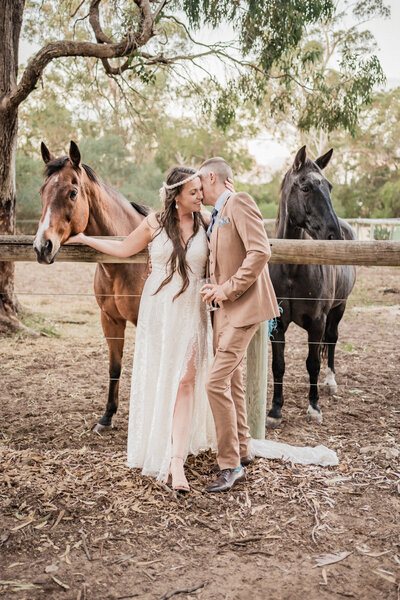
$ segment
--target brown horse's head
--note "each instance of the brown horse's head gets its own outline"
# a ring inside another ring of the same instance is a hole
[[[42,213],[33,245],[39,263],[49,264],[53,263],[60,247],[70,236],[84,231],[88,223],[89,213],[88,190],[90,183],[96,179],[94,172],[87,166],[81,164],[81,155],[77,145],[71,140],[68,157],[57,158],[51,153],[42,141],[41,151],[45,166],[45,175],[46,179],[40,190],[42,201]]]

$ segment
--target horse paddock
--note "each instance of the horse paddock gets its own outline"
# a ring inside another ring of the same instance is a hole
[[[338,451],[339,467],[298,466],[259,458],[249,469],[248,482],[223,495],[207,495],[203,492],[214,457],[207,453],[188,459],[188,477],[192,490],[188,497],[177,497],[165,487],[124,466],[134,328],[128,325],[120,393],[120,407],[114,420],[115,430],[99,436],[90,430],[103,413],[108,385],[107,347],[101,331],[99,312],[92,290],[95,264],[58,263],[47,267],[32,263],[16,263],[16,288],[25,311],[25,323],[43,334],[37,338],[0,338],[1,405],[2,409],[0,474],[2,518],[0,525],[0,598],[88,600],[160,599],[241,600],[355,599],[392,600],[400,599],[400,542],[398,516],[400,512],[400,399],[400,268],[362,266],[340,327],[336,359],[338,391],[334,397],[321,394],[322,425],[307,424],[305,414],[307,409],[306,334],[292,324],[288,329],[286,352],[285,403],[281,428],[267,432],[267,437],[297,445],[324,444]],[[268,407],[272,396],[271,372],[269,368]]]

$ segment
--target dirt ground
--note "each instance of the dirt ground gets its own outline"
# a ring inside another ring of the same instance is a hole
[[[107,386],[107,348],[102,336],[98,310],[92,293],[93,265],[58,264],[48,267],[22,262],[16,265],[16,281],[20,300],[28,312],[24,322],[44,334],[37,339],[9,338],[0,340],[1,412],[0,500],[3,513],[0,524],[0,598],[30,599],[112,600],[132,598],[159,600],[173,597],[204,600],[295,600],[344,599],[398,600],[400,596],[400,446],[399,439],[400,417],[400,268],[361,268],[341,326],[337,354],[338,395],[320,397],[324,418],[322,425],[307,424],[306,333],[292,325],[288,334],[284,418],[279,430],[268,432],[266,437],[299,445],[324,444],[338,451],[339,467],[293,466],[278,460],[258,459],[250,469],[248,482],[223,495],[206,495],[204,491],[214,459],[211,453],[189,458],[188,475],[192,489],[188,498],[177,497],[159,484],[125,467],[129,387],[135,328],[128,328],[120,395],[121,402],[112,433],[101,436],[89,430],[104,411]],[[271,399],[271,373],[268,394]]]

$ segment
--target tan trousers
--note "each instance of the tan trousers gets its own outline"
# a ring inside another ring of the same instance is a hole
[[[223,309],[218,309],[213,314],[213,334],[214,358],[207,382],[207,392],[216,427],[218,451],[217,456],[218,464],[221,469],[230,468],[237,468],[240,464],[240,457],[247,456],[250,452],[249,446],[250,436],[247,420],[246,400],[243,385],[243,359],[249,343],[260,324],[236,328],[231,326]]]

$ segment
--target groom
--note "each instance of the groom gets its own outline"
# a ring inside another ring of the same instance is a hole
[[[254,200],[246,193],[233,193],[225,188],[225,179],[233,179],[232,169],[223,158],[215,157],[204,162],[199,170],[203,188],[203,203],[214,207],[210,225],[207,232],[209,240],[209,267],[211,283],[205,286],[209,291],[202,299],[207,302],[214,301],[221,307],[213,313],[213,336],[214,358],[207,382],[207,391],[216,427],[218,451],[217,458],[220,471],[215,481],[205,489],[209,492],[219,492],[228,490],[239,481],[245,480],[246,472],[243,466],[251,463],[250,436],[247,420],[246,403],[243,383],[242,362],[249,343],[261,322],[279,316],[277,301],[269,275],[267,263],[270,257],[270,249],[261,214]]]

